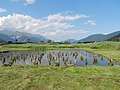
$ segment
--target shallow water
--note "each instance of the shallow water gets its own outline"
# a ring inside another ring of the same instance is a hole
[[[65,66],[69,65],[84,66],[111,66],[116,65],[120,66],[120,64],[118,64],[109,59],[106,58],[89,52],[83,51],[85,50],[49,50],[45,51],[24,51],[12,52],[4,53],[0,53],[0,63],[1,67],[3,65],[37,65],[46,66],[50,65]]]

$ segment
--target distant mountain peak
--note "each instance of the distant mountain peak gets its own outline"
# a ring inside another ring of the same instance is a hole
[[[29,38],[29,41],[34,42],[45,41],[49,40],[45,37],[40,35],[32,34],[24,32],[14,31],[6,30],[2,30],[4,31],[0,31],[0,35],[1,33],[0,38],[0,39],[4,40],[8,42],[9,41],[15,42],[16,38],[18,41],[19,42],[27,42]]]
[[[77,43],[77,40],[75,39],[66,39],[68,40],[64,40],[64,43],[66,41],[70,43]]]

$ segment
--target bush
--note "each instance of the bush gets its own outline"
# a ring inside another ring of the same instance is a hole
[[[59,64],[60,66],[59,61],[55,61],[55,66],[59,66]]]

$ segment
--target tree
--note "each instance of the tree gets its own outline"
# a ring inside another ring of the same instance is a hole
[[[53,41],[49,40],[48,39],[47,43],[51,43]]]
[[[40,41],[41,44],[44,44],[46,42],[44,41]]]
[[[8,44],[12,44],[12,41],[8,41]]]
[[[70,44],[70,42],[66,41],[65,40],[64,44]]]

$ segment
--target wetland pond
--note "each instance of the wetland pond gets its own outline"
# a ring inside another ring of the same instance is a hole
[[[45,51],[19,51],[3,53],[0,53],[0,66],[5,65],[5,66],[7,65],[11,66],[11,65],[15,66],[13,65],[29,65],[33,66],[31,65],[47,66],[51,65],[58,66],[65,66],[69,65],[82,66],[111,66],[115,65],[120,66],[120,64],[116,63],[110,59],[104,57],[99,55],[88,52],[87,52],[84,50],[49,50]]]

